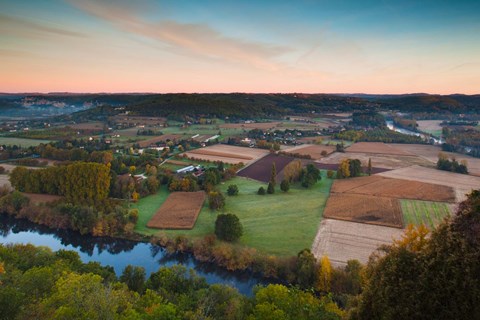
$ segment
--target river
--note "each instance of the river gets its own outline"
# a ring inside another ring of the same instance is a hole
[[[153,272],[157,271],[162,266],[169,266],[180,264],[195,270],[198,275],[204,277],[209,284],[222,284],[234,287],[241,293],[248,296],[252,296],[254,286],[269,284],[260,277],[249,272],[231,272],[210,263],[203,263],[196,260],[189,254],[168,254],[164,248],[155,245],[127,240],[107,237],[101,237],[83,236],[76,232],[68,230],[57,230],[34,224],[25,220],[16,219],[0,213],[0,243],[4,244],[9,243],[30,243],[36,246],[46,246],[55,251],[61,249],[71,250],[77,252],[83,262],[96,261],[105,266],[112,266],[119,277],[124,269],[128,264],[145,267],[147,277]]]
[[[386,121],[386,125],[390,130],[398,132],[403,134],[410,135],[418,136],[427,141],[433,140],[435,145],[436,144],[441,144],[445,142],[440,138],[440,140],[429,135],[426,135],[422,133],[416,132],[402,128],[398,127],[394,125],[393,121]]]

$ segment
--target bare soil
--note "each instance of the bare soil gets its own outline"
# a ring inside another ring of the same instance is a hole
[[[248,163],[267,155],[269,151],[260,149],[217,144],[204,148],[196,149],[185,153],[188,157],[193,158],[205,160],[216,161],[221,161],[225,163],[230,163],[234,164],[242,162],[244,163]]]
[[[380,142],[357,142],[352,145],[346,149],[346,153],[368,153],[377,154],[396,155],[409,156],[413,156],[414,154],[405,151],[400,149],[395,148],[394,145],[391,145]]]
[[[272,163],[275,162],[276,169],[277,175],[277,180],[279,180],[281,172],[287,164],[294,160],[294,158],[273,154],[269,154],[261,159],[239,171],[237,174],[239,176],[245,177],[257,180],[263,182],[269,182],[271,175]]]
[[[414,165],[418,165],[434,167],[435,165],[430,161],[417,156],[388,155],[386,154],[358,153],[345,153],[335,152],[328,156],[317,161],[317,162],[325,164],[339,164],[343,158],[358,159],[361,161],[362,165],[366,167],[368,164],[369,159],[371,159],[372,165],[373,167],[389,169],[396,169],[410,166]]]
[[[356,194],[403,199],[446,202],[455,202],[456,197],[453,188],[448,186],[409,180],[387,178],[377,175],[372,176],[352,178],[337,180],[333,183],[331,193],[343,193]],[[380,175],[389,174],[387,172]]]
[[[196,192],[175,192],[171,193],[154,216],[151,219],[147,224],[147,227],[163,229],[191,229],[194,227],[196,220],[205,200],[205,192],[201,191]]]
[[[165,134],[167,135],[162,135],[153,137],[146,140],[140,141],[137,143],[143,148],[148,147],[148,146],[156,144],[158,142],[167,142],[165,141],[170,140],[174,141],[183,137],[183,135],[173,134]]]
[[[386,226],[390,227],[403,228],[403,220],[401,207],[398,199],[374,196],[369,196],[357,194],[332,193],[328,199],[324,213],[324,218],[329,218],[356,222]]]
[[[292,153],[297,153],[303,155],[309,155],[313,160],[317,160],[323,158],[332,153],[337,149],[333,146],[321,145],[303,145],[296,147],[294,147],[284,151]],[[322,155],[322,152],[327,153],[324,155]]]

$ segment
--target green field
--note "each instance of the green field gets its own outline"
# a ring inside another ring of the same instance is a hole
[[[447,203],[413,200],[401,200],[401,204],[404,221],[406,225],[411,224],[418,225],[423,224],[431,229],[435,228],[444,218],[450,216],[451,213]]]
[[[0,145],[15,145],[19,146],[24,147],[36,146],[42,143],[46,144],[50,142],[50,140],[29,139],[25,138],[7,137],[0,137]]]
[[[244,228],[244,234],[240,240],[240,244],[255,248],[262,252],[282,256],[296,255],[301,249],[310,248],[317,231],[331,186],[332,180],[326,178],[323,171],[321,181],[311,189],[306,189],[299,187],[292,187],[288,193],[282,193],[277,186],[276,194],[263,196],[257,195],[258,188],[266,185],[256,181],[240,177],[234,178],[219,187],[226,195],[226,190],[230,184],[236,184],[239,188],[239,195],[231,197],[227,196],[225,212],[234,213],[240,218]],[[192,238],[205,236],[214,232],[214,223],[218,213],[209,209],[206,202],[192,230],[159,230],[147,228],[144,226],[160,206],[163,198],[163,192],[161,196],[150,196],[140,200],[138,206],[140,213],[139,221],[135,230],[141,233],[150,235],[160,232],[173,236],[182,234]]]
[[[135,227],[135,231],[139,233],[146,234],[151,234],[151,230],[155,230],[146,227],[147,223],[150,219],[156,212],[163,202],[165,201],[169,194],[168,190],[165,186],[161,186],[160,190],[155,195],[151,195],[143,198],[138,201],[138,203],[132,205],[132,208],[137,208],[139,211],[139,218],[137,223]]]

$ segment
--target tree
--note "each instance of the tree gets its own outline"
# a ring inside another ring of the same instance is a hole
[[[270,184],[272,184],[273,189],[276,185],[276,165],[274,161],[272,164],[272,165],[270,181]]]
[[[350,176],[350,160],[348,159],[342,159],[339,165],[339,167],[337,173],[337,178],[341,179],[344,178],[349,178]]]
[[[269,194],[273,194],[275,193],[275,189],[274,184],[270,181],[268,184],[267,189],[267,193]]]
[[[427,236],[428,231],[423,227],[409,227],[403,239],[390,246],[384,247],[385,254],[372,256],[367,266],[365,274],[366,284],[360,298],[358,307],[352,311],[352,319],[478,319],[480,315],[480,238],[480,213],[480,191],[475,189],[460,206],[451,221],[446,220]]]
[[[119,280],[127,285],[130,290],[135,291],[141,294],[144,290],[146,273],[144,268],[137,266],[127,265],[124,269],[121,276]]]
[[[311,288],[314,286],[316,277],[315,273],[316,271],[316,260],[314,256],[309,249],[305,249],[301,251],[297,254],[296,272],[297,276],[296,279],[299,286],[304,289]]]
[[[332,267],[329,259],[328,256],[323,256],[320,261],[320,265],[318,269],[317,283],[316,287],[318,291],[325,292],[330,292],[332,276]]]
[[[283,171],[284,175],[284,179],[289,181],[291,183],[298,181],[299,181],[301,175],[302,169],[302,164],[300,160],[294,160],[290,162],[290,163],[286,165]]]
[[[149,191],[150,194],[155,194],[158,190],[160,184],[156,176],[149,176],[146,181],[145,183],[148,191]]]
[[[361,175],[362,173],[362,169],[360,160],[356,159],[349,159],[349,167],[350,177],[357,177]]]
[[[303,169],[301,177],[302,185],[303,187],[308,188],[314,185],[317,181],[321,179],[320,170],[317,168],[312,164],[308,164],[304,170]]]
[[[218,238],[222,240],[231,242],[235,241],[242,236],[243,232],[243,228],[237,216],[233,214],[218,214],[215,224],[215,234]]]
[[[328,170],[327,173],[327,178],[332,179],[333,179],[335,172],[332,170]]]
[[[372,165],[371,158],[369,158],[368,163],[367,172],[370,177],[372,173]]]
[[[239,190],[237,185],[229,185],[228,189],[227,190],[227,194],[230,196],[238,195]]]
[[[288,192],[290,188],[290,184],[287,179],[286,181],[285,179],[283,180],[282,181],[280,185],[280,189],[284,192]]]
[[[209,208],[213,210],[218,210],[222,209],[225,205],[225,198],[223,194],[219,191],[211,191],[210,193],[209,191],[208,198]]]

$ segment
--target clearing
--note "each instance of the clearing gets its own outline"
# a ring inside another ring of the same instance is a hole
[[[225,163],[235,164],[240,163],[248,163],[258,159],[268,154],[268,150],[227,145],[220,144],[216,144],[208,147],[192,150],[184,153],[181,155],[186,155],[190,158],[205,160],[210,161],[221,161]]]
[[[440,124],[444,121],[442,120],[416,120],[416,121],[418,125],[418,130],[431,134],[438,137],[442,134],[442,127]]]
[[[226,206],[223,212],[234,213],[239,217],[244,229],[244,235],[240,238],[239,244],[254,248],[264,253],[282,256],[289,256],[296,255],[300,250],[310,247],[317,231],[328,196],[332,181],[324,176],[326,172],[322,172],[322,180],[309,190],[296,185],[292,186],[288,193],[281,192],[277,186],[275,195],[257,195],[258,188],[265,185],[256,181],[240,177],[235,178],[219,186],[220,190],[226,195],[226,191],[229,185],[234,184],[238,186],[240,193],[236,196],[226,196]],[[146,197],[140,200],[138,205],[140,216],[135,230],[143,234],[153,235],[160,232],[172,237],[179,235],[184,235],[192,239],[214,233],[214,225],[218,212],[210,210],[206,201],[192,230],[158,230],[145,227],[146,222],[157,210],[161,203],[162,194],[169,194],[163,185],[159,194]]]
[[[147,224],[147,227],[151,228],[170,229],[191,229],[194,227],[196,220],[205,200],[206,195],[204,191],[199,191],[197,192],[175,192],[171,193],[154,216],[150,220]]]
[[[324,217],[327,218],[372,224],[381,225],[390,227],[403,228],[402,211],[398,200],[393,198],[369,196],[354,194],[332,193],[329,198],[324,213]]]
[[[342,267],[346,265],[348,260],[355,259],[364,264],[368,262],[369,257],[380,245],[388,245],[392,243],[393,239],[400,239],[403,234],[402,229],[344,221],[328,219],[324,219],[321,223],[312,246],[312,252],[318,260],[324,255],[328,256],[333,266]]]
[[[405,225],[411,224],[418,225],[423,224],[433,230],[439,223],[443,221],[445,217],[449,217],[451,214],[451,210],[448,204],[439,202],[435,202],[412,200],[401,200],[401,204]]]
[[[16,146],[26,147],[37,146],[43,143],[44,144],[51,142],[51,140],[33,139],[24,138],[8,137],[0,137],[0,145],[18,145]]]

